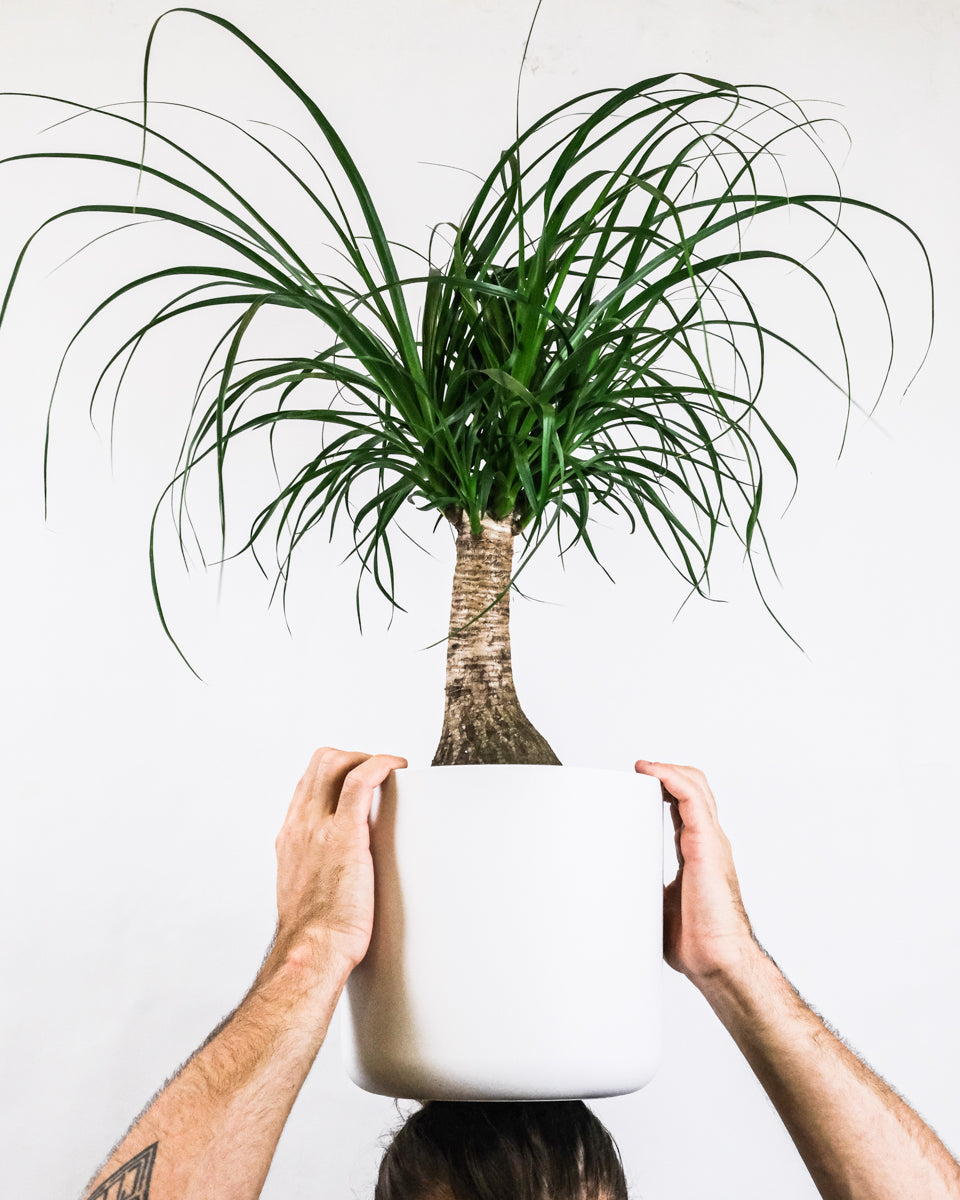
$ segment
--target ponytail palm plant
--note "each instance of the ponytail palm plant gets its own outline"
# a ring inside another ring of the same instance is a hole
[[[820,223],[827,241],[837,236],[868,274],[883,306],[891,371],[894,331],[886,298],[859,245],[839,225],[841,211],[856,208],[900,225],[920,247],[932,283],[927,251],[908,225],[879,207],[832,192],[793,194],[770,185],[785,137],[822,156],[816,122],[780,92],[690,75],[664,75],[575,97],[515,134],[457,222],[436,227],[422,255],[389,239],[356,164],[321,108],[265,51],[226,19],[193,9],[174,9],[212,23],[246,46],[297,100],[313,129],[313,142],[276,129],[237,130],[276,178],[305,201],[342,264],[334,274],[320,270],[302,244],[306,229],[278,229],[228,176],[156,126],[146,83],[157,21],[146,44],[143,112],[96,111],[48,96],[72,118],[95,119],[137,136],[140,154],[54,151],[18,155],[5,163],[49,158],[127,171],[138,186],[136,201],[78,205],[50,216],[27,241],[11,273],[0,321],[33,238],[52,223],[96,213],[180,227],[193,241],[197,256],[135,277],[103,298],[78,329],[64,355],[101,315],[166,285],[172,288],[147,321],[136,321],[99,376],[93,400],[111,369],[122,377],[146,338],[205,313],[225,313],[197,390],[176,469],[153,518],[150,559],[157,610],[172,641],[158,586],[154,536],[161,504],[170,499],[182,547],[191,525],[186,501],[204,464],[216,485],[222,558],[227,555],[227,456],[240,439],[275,436],[290,422],[309,448],[296,470],[278,478],[240,546],[258,557],[268,541],[277,557],[276,585],[285,590],[293,556],[311,530],[348,518],[361,571],[396,606],[390,536],[407,501],[449,525],[456,539],[443,729],[433,763],[558,763],[556,755],[519,706],[511,669],[508,597],[519,573],[554,530],[562,553],[579,542],[596,559],[588,528],[598,509],[623,512],[632,531],[645,529],[695,592],[706,593],[717,534],[724,528],[740,542],[751,570],[767,549],[762,525],[765,471],[775,459],[796,479],[796,462],[760,405],[768,348],[774,343],[797,355],[843,395],[848,417],[853,398],[847,350],[837,310],[817,272],[785,249],[753,244],[771,215],[784,208]],[[770,329],[744,287],[761,259],[802,274],[822,305],[839,344],[839,381],[783,333]],[[296,310],[313,323],[313,349],[248,358],[251,338],[273,309]],[[141,203],[141,185],[161,192],[161,202]]]

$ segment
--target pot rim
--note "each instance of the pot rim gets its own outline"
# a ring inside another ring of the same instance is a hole
[[[616,768],[571,766],[551,764],[456,764],[439,766],[396,768],[391,770],[390,775],[419,775],[452,770],[463,773],[473,773],[495,771],[544,771],[553,772],[558,770],[573,774],[629,776],[640,779],[651,778],[635,771]]]

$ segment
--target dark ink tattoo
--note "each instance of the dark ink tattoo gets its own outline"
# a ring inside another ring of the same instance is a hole
[[[155,1142],[132,1159],[113,1174],[89,1196],[87,1200],[148,1200],[151,1176],[158,1143]]]

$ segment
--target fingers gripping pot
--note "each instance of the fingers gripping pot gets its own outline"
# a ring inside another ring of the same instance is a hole
[[[647,1084],[656,1069],[661,1038],[662,914],[662,804],[657,781],[628,772],[549,766],[480,765],[396,770],[387,778],[370,814],[371,846],[375,872],[375,922],[369,951],[348,979],[342,1043],[345,1064],[352,1080],[367,1091],[399,1097],[466,1100],[571,1099],[627,1094]]]

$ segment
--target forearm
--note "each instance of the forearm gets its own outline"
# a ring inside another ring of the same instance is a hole
[[[168,1084],[119,1145],[90,1187],[91,1196],[100,1200],[101,1187],[119,1170],[155,1143],[148,1200],[252,1200],[260,1195],[275,1149],[289,1112],[322,1044],[348,972],[323,955],[287,954],[274,950],[268,958],[250,992],[226,1024]],[[113,1200],[113,1190],[103,1189],[104,1200]],[[146,1192],[137,1191],[137,1200],[147,1200]]]
[[[856,1057],[802,1001],[772,961],[758,948],[744,955],[737,968],[717,973],[698,985],[738,1045],[780,1115],[824,1200],[896,1200],[922,1196],[926,1200],[958,1200],[960,1196],[960,1168],[936,1135],[903,1100]]]

